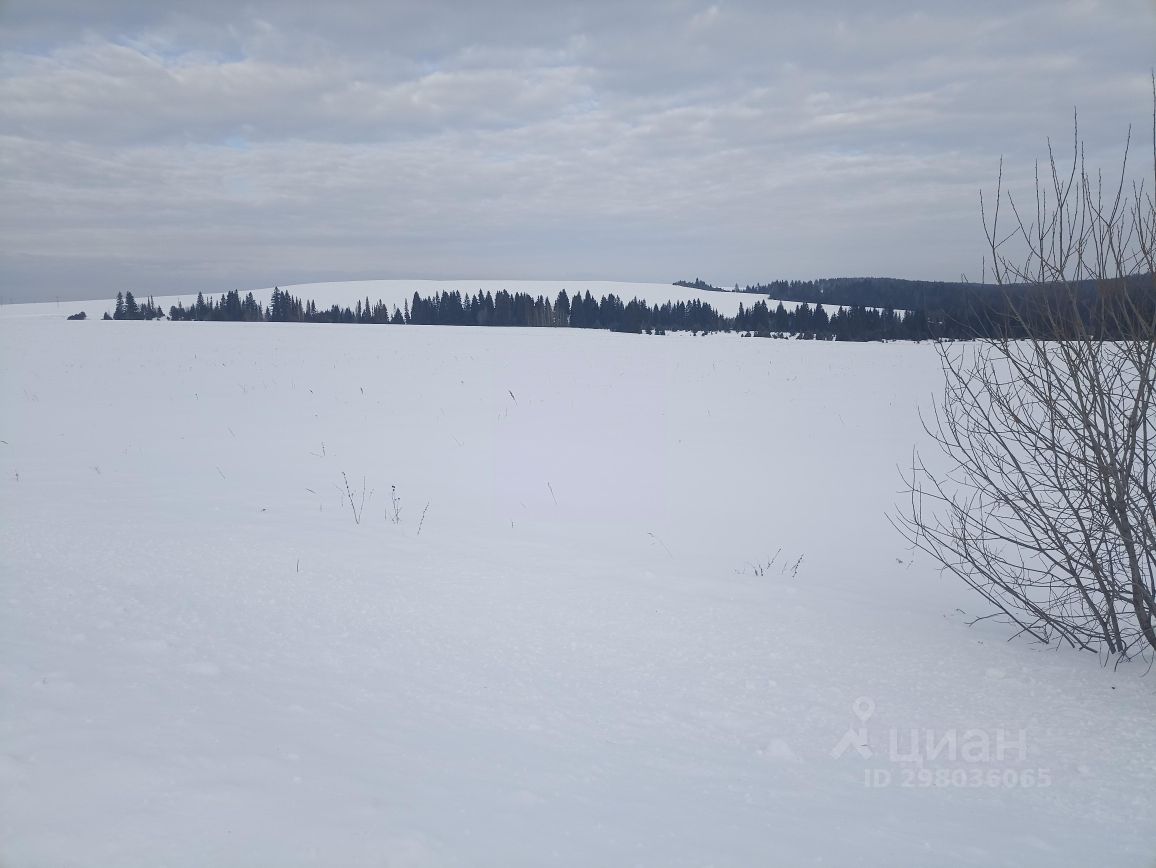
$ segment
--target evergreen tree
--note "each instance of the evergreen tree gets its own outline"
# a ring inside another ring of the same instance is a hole
[[[571,311],[570,300],[565,290],[559,292],[554,305],[554,325],[561,327],[567,327],[570,323],[570,313]]]

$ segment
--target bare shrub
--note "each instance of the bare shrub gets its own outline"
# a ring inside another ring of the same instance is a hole
[[[1003,190],[1002,164],[994,204],[980,200],[994,281],[1005,287],[1003,304],[990,310],[986,334],[968,343],[938,343],[946,390],[923,425],[946,459],[946,471],[930,470],[916,454],[906,482],[909,504],[891,520],[910,542],[980,593],[996,611],[1037,641],[1127,657],[1156,648],[1156,406],[1156,210],[1150,185],[1156,186],[1156,91],[1154,87],[1152,168],[1143,181],[1129,182],[1124,168],[1111,184],[1086,169],[1077,131],[1071,167],[1059,168],[1052,146],[1042,179],[1037,167],[1034,210]]]

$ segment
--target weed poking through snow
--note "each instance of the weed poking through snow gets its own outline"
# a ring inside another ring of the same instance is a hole
[[[343,470],[342,475],[345,488],[345,494],[351,508],[356,525],[360,525],[367,499],[366,483],[364,475],[360,495],[360,501],[356,500],[353,491],[350,486],[347,476]],[[368,497],[372,497],[372,491],[369,491]]]
[[[391,485],[391,504],[386,513],[387,519],[396,525],[400,524],[401,520],[402,505],[400,495],[398,494],[396,485]]]

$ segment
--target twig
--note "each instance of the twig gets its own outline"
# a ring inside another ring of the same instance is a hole
[[[360,525],[361,519],[364,509],[366,498],[366,485],[364,476],[361,492],[360,507],[356,502],[345,473],[343,470],[342,475],[345,486],[345,493],[351,507],[356,524]]]
[[[669,556],[673,559],[673,554],[671,551],[663,541],[662,539],[652,532],[648,532],[648,535],[658,542],[666,551]]]

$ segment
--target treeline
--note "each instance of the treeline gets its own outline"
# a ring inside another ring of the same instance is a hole
[[[995,285],[960,282],[926,281],[885,278],[864,277],[789,281],[783,280],[746,286],[744,291],[782,300],[839,306],[853,305],[900,310],[920,310],[940,314],[963,307],[964,298],[975,297],[996,300],[1004,290]]]
[[[841,307],[829,316],[824,307],[817,305],[813,308],[805,302],[793,310],[787,310],[780,301],[772,311],[767,302],[759,300],[747,310],[742,304],[734,320],[734,330],[756,335],[789,334],[846,341],[925,340],[936,336],[926,318],[920,311],[906,311],[899,313],[890,309],[876,309],[857,306]]]
[[[471,295],[455,291],[422,298],[416,291],[401,309],[367,298],[351,306],[322,307],[275,288],[268,306],[262,306],[250,292],[243,297],[234,290],[216,299],[199,296],[187,309],[181,301],[169,308],[168,317],[174,320],[526,327],[605,329],[629,333],[683,331],[696,333],[735,332],[758,336],[792,336],[849,341],[912,340],[1036,335],[1050,338],[1088,331],[1104,339],[1123,337],[1128,323],[1156,318],[1156,285],[1079,286],[1058,292],[1048,287],[1020,287],[1017,292],[970,296],[950,311],[843,304],[802,302],[789,311],[782,301],[759,299],[749,306],[740,303],[737,315],[727,317],[702,300],[674,301],[651,305],[637,298],[627,301],[611,293],[596,300],[588,291],[570,297],[564,290],[552,298],[502,290]],[[153,319],[165,316],[151,298],[141,305],[130,294],[118,295],[114,319]]]
[[[807,281],[783,281],[747,286],[745,291],[783,300],[861,309],[902,310],[917,312],[931,336],[953,339],[1005,336],[1018,339],[1030,335],[1049,337],[1080,330],[1107,338],[1122,337],[1126,322],[1156,314],[1156,281],[1152,275],[1137,275],[1130,279],[1099,282],[1084,281],[1071,285],[1000,285],[876,278],[842,278]]]
[[[170,320],[423,325],[583,328],[632,333],[678,331],[701,333],[737,331],[754,335],[797,335],[822,339],[856,340],[923,339],[931,336],[925,319],[917,312],[900,314],[889,310],[874,310],[853,306],[829,314],[821,307],[804,304],[790,311],[781,303],[772,309],[765,300],[741,306],[737,315],[729,318],[701,300],[667,302],[651,305],[637,298],[627,301],[611,293],[596,300],[588,291],[571,296],[562,290],[554,299],[522,293],[480,291],[472,295],[454,291],[422,298],[417,292],[399,308],[366,298],[351,306],[332,305],[325,308],[275,287],[268,306],[263,308],[252,295],[230,291],[216,300],[199,293],[195,303],[186,308],[181,301],[169,308]]]
[[[147,320],[164,318],[164,311],[155,304],[151,296],[145,303],[138,303],[131,292],[117,294],[114,311],[111,316],[106,312],[103,318],[118,320]]]
[[[722,288],[714,286],[700,278],[696,278],[692,281],[684,280],[676,280],[673,285],[705,291],[720,292],[729,291]],[[736,292],[738,288],[736,284]]]

